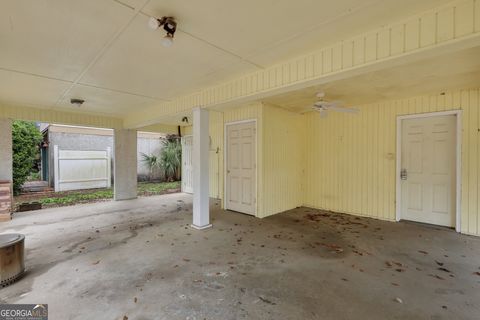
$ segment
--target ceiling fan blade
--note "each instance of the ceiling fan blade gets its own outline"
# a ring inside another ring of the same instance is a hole
[[[330,106],[329,109],[330,110],[338,112],[349,113],[358,113],[359,111],[358,109],[352,108],[340,107],[334,106]]]

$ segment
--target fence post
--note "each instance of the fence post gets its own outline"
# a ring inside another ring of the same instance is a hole
[[[55,192],[59,192],[60,191],[59,181],[59,152],[58,145],[54,145],[54,188]]]
[[[111,173],[111,147],[107,147],[107,168],[107,176],[108,178],[107,183],[107,187],[110,188],[111,188],[111,182],[112,178]]]

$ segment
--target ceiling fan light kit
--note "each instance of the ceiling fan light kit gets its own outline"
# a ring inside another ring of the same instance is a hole
[[[171,47],[173,44],[174,35],[176,31],[177,24],[174,18],[165,16],[159,19],[155,17],[151,17],[148,22],[148,26],[153,30],[158,30],[161,26],[166,33],[166,34],[162,39],[160,42],[165,47]]]

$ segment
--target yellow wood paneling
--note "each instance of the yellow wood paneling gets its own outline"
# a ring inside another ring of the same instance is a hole
[[[209,168],[209,192],[211,197],[216,198],[223,199],[224,189],[224,125],[228,123],[245,120],[257,120],[258,147],[257,154],[259,171],[262,167],[261,158],[262,160],[262,123],[263,105],[260,103],[253,103],[248,105],[229,109],[223,112],[212,110],[209,113],[209,133],[210,137]],[[182,127],[182,135],[192,135],[192,126]],[[261,200],[262,196],[259,191],[257,194],[257,206],[261,206]],[[258,181],[259,187],[263,183],[260,176]]]
[[[426,47],[434,44],[436,40],[436,18],[437,16],[435,12],[430,12],[425,14],[420,17],[420,43],[421,47]]]
[[[390,33],[391,40],[390,44],[391,46],[391,50],[390,48],[391,55],[396,55],[400,54],[404,52],[405,36],[405,27],[406,26],[404,24],[396,25],[390,29],[391,35]]]
[[[209,126],[211,142],[210,147],[210,197],[224,199],[224,127],[228,123],[246,120],[256,120],[257,128],[257,217],[264,217],[303,205],[303,181],[305,157],[305,116],[287,111],[277,107],[260,103],[255,103],[244,106],[229,109],[222,112],[210,111],[210,122]],[[191,134],[192,130],[191,126],[182,128],[182,135]]]
[[[345,68],[351,68],[353,65],[353,42],[351,41],[345,41],[342,46],[343,48],[343,54],[342,58],[343,60],[342,67]]]
[[[420,19],[416,18],[409,21],[405,24],[405,50],[408,51],[414,50],[420,47]]]
[[[265,105],[263,110],[263,171],[258,171],[262,174],[263,185],[261,186],[262,202],[262,206],[258,216],[263,217],[291,209],[302,205],[303,201],[303,174],[305,133],[304,122],[304,116],[299,114],[294,113],[269,105]]]
[[[474,3],[474,14],[475,22],[474,20],[475,28],[475,32],[480,32],[480,0],[475,0]]]
[[[441,42],[449,40],[454,38],[454,13],[455,7],[448,7],[441,10],[437,13],[437,41]]]
[[[479,136],[480,118],[480,104],[479,89],[447,92],[443,95],[424,96],[401,100],[364,105],[359,107],[361,111],[358,116],[332,113],[324,120],[315,113],[306,114],[305,184],[304,204],[308,206],[389,220],[395,220],[396,120],[398,115],[403,115],[459,109],[463,110],[462,143],[461,232],[480,236],[479,200],[480,196],[480,140]]]
[[[353,64],[356,66],[361,65],[365,63],[365,36],[361,36],[353,40]]]
[[[467,2],[463,2],[458,4],[455,8],[455,37],[459,37],[470,34],[474,32],[474,3],[471,1]]]
[[[375,33],[371,33],[366,36],[365,39],[365,61],[367,62],[371,62],[376,60],[377,58],[377,54],[378,50],[377,45],[378,47],[378,35],[376,31]]]

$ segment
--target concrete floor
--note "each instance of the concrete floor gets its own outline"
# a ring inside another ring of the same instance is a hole
[[[50,319],[253,319],[479,319],[480,312],[480,239],[458,234],[451,230],[408,223],[392,223],[301,208],[261,220],[244,215],[220,210],[217,202],[212,204],[214,228],[204,231],[192,231],[188,226],[191,221],[191,197],[182,193],[120,202],[107,202],[17,214],[13,222],[1,224],[0,232],[19,232],[26,235],[28,274],[16,284],[0,290],[0,303],[49,303]]]

